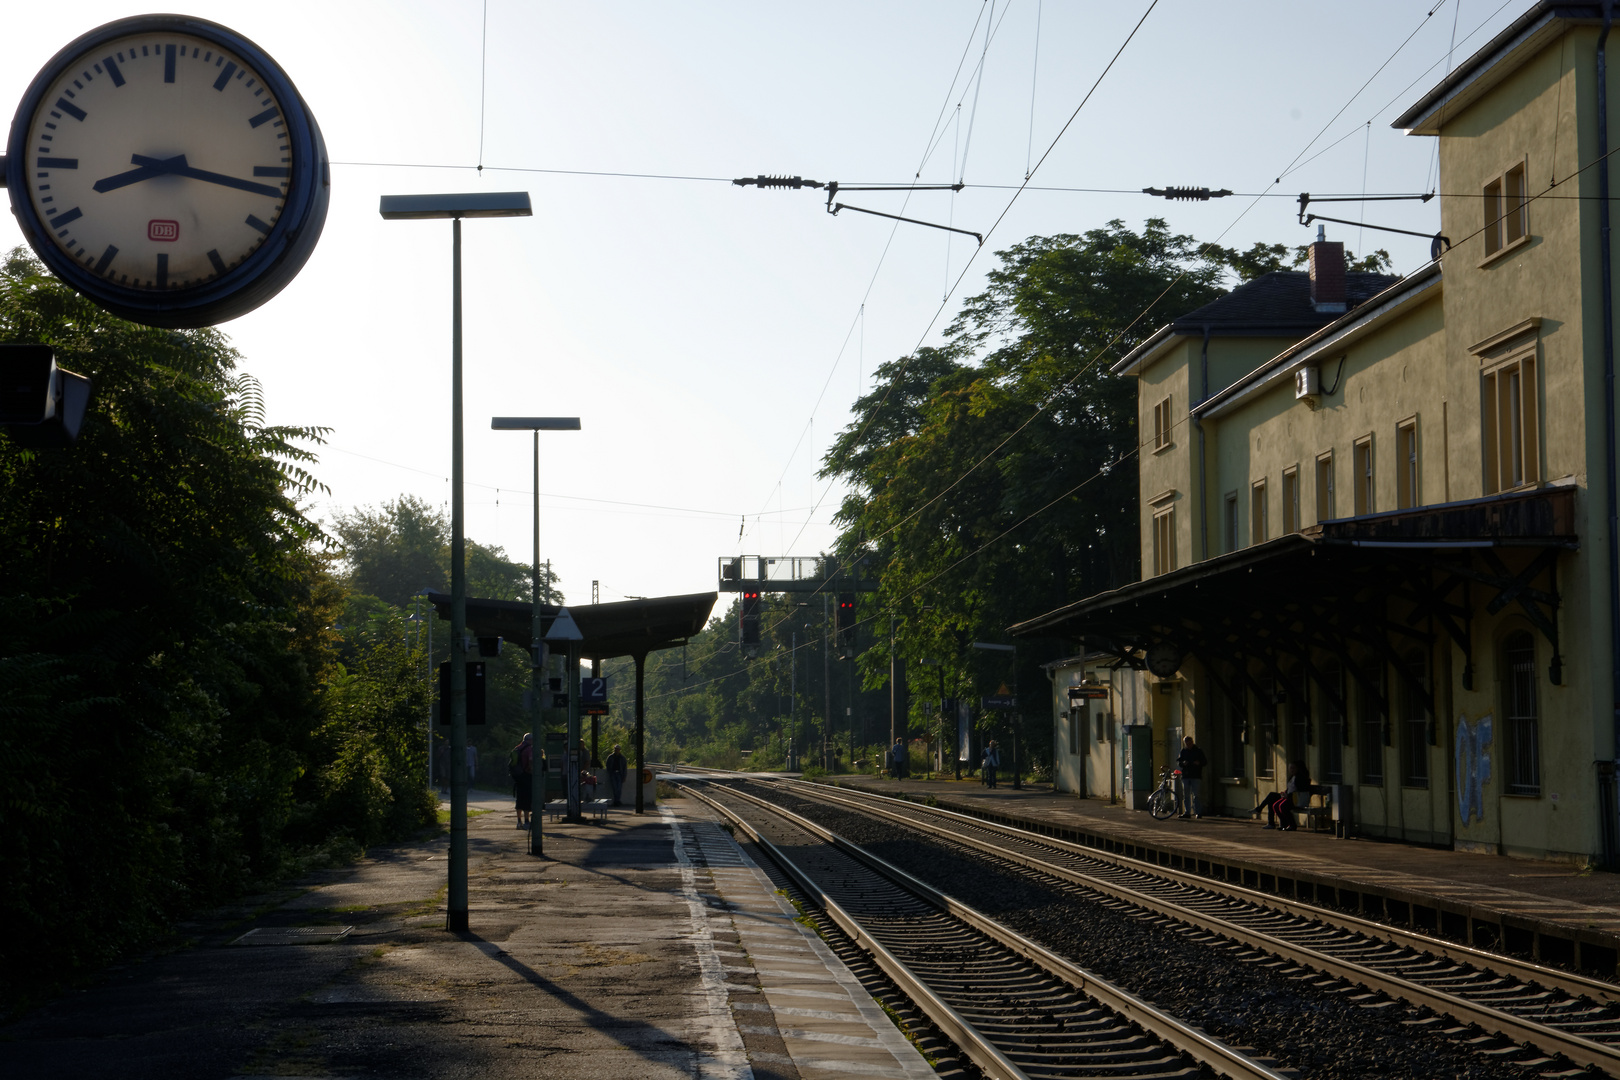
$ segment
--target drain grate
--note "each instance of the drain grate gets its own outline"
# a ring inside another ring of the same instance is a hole
[[[233,945],[260,946],[297,945],[329,943],[341,940],[352,932],[354,926],[316,926],[312,927],[289,927],[257,928],[246,933],[234,941]]]

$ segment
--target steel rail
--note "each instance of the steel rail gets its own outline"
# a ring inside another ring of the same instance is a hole
[[[781,817],[871,868],[877,873],[1014,951],[1058,980],[1068,984],[1173,1048],[1235,1080],[1285,1080],[1285,1074],[1276,1072],[1119,987],[1004,926],[970,906],[938,890],[818,824],[752,794],[727,787],[726,791]],[[762,842],[763,838],[737,814],[688,783],[681,786],[716,807]],[[857,924],[853,931],[839,923],[844,930],[861,941],[879,944]],[[767,850],[786,867],[790,865],[775,847],[764,841]],[[907,970],[907,979],[921,986],[921,982]],[[830,899],[816,887],[814,895]],[[884,955],[898,964],[886,950]]]
[[[947,1035],[977,1067],[993,1080],[1030,1080],[1027,1075],[952,1007],[935,993],[769,840],[750,823],[717,800],[689,785],[678,784],[746,832],[806,895],[813,898],[841,930],[870,954],[877,965],[918,1007],[936,1027]]]
[[[1530,1043],[1549,1053],[1561,1054],[1579,1065],[1614,1072],[1620,1069],[1620,1049],[1572,1034],[1485,1005],[1301,945],[1065,867],[1006,850],[873,805],[824,796],[823,801],[841,805],[929,833],[1011,863],[1070,882],[1329,974],[1344,978],[1413,1004],[1421,1004],[1465,1023],[1473,1023],[1519,1043]]]
[[[755,779],[802,788],[808,795],[854,807],[879,806],[898,803],[915,814],[936,816],[1118,868],[1174,882],[1198,890],[1320,922],[1372,938],[1470,964],[1502,976],[1540,983],[1572,994],[1620,1005],[1620,985],[1410,930],[1395,927],[1319,905],[1270,894],[1225,881],[1102,850],[943,807],[932,806],[885,794],[804,781],[767,773],[749,773],[689,766],[684,771],[706,773],[740,780]]]
[[[1473,965],[1502,976],[1557,988],[1571,994],[1620,1005],[1620,985],[1381,923],[1314,904],[1273,895],[1228,882],[1097,849],[949,809],[897,799],[885,795],[784,778],[771,778],[769,782],[793,785],[817,798],[856,808],[879,807],[898,802],[915,814],[939,817],[1129,871],[1174,882],[1187,887],[1323,923],[1372,938]]]

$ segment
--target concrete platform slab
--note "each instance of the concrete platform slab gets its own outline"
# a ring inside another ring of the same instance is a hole
[[[32,1078],[321,1077],[475,1077],[481,1080],[551,1076],[597,1080],[703,1078],[779,1080],[825,1076],[921,1077],[928,1067],[875,1004],[722,829],[686,805],[646,815],[616,809],[605,824],[549,826],[545,861],[527,855],[527,833],[515,828],[509,797],[475,792],[470,829],[471,933],[444,932],[445,838],[373,852],[358,865],[319,873],[273,896],[254,898],[189,925],[167,951],[112,968],[98,981],[0,1028],[0,1075]],[[353,925],[345,938],[320,944],[243,948],[229,945],[251,929]]]

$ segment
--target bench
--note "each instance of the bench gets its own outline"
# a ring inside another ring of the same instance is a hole
[[[1296,806],[1294,812],[1297,819],[1302,819],[1311,831],[1332,831],[1334,827],[1331,800],[1332,788],[1324,785],[1314,785],[1297,795],[1303,795],[1304,802]]]
[[[606,823],[608,811],[611,806],[611,799],[582,799],[580,808],[582,815],[591,815],[600,823]],[[559,821],[567,811],[567,800],[552,800],[545,803],[545,811],[553,822]]]

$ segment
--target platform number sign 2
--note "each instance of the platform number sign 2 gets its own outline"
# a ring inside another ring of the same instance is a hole
[[[608,690],[606,677],[581,677],[580,699],[581,704],[587,714],[605,714],[608,710]]]

